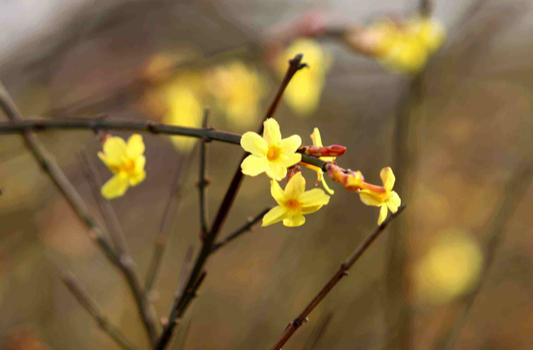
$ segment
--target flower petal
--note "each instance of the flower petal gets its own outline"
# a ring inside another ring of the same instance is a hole
[[[381,225],[386,218],[387,218],[388,210],[386,205],[382,205],[380,209],[380,212],[378,220],[378,225]]]
[[[371,206],[379,206],[383,203],[382,202],[381,198],[374,193],[368,190],[362,190],[359,192],[361,201],[366,205]]]
[[[283,224],[288,227],[295,227],[300,226],[304,224],[306,220],[304,216],[300,214],[295,214],[291,216],[290,216],[283,220]]]
[[[144,145],[142,136],[138,134],[133,134],[135,135],[130,136],[127,143],[127,153],[128,157],[132,160],[136,160],[135,159],[143,154],[145,150],[145,145]]]
[[[266,174],[271,178],[275,180],[280,181],[287,176],[287,168],[280,164],[276,162],[276,163],[272,162],[268,162],[268,166],[266,168]]]
[[[287,199],[292,199],[297,200],[305,191],[306,182],[301,173],[302,172],[298,172],[290,179],[285,188],[285,194]]]
[[[323,207],[323,205],[317,205],[315,206],[310,206],[301,208],[300,213],[305,215],[313,213],[317,211]]]
[[[330,197],[321,189],[314,189],[304,192],[298,199],[299,203],[305,208],[313,206],[321,205],[325,205],[329,203]]]
[[[140,173],[144,171],[144,169],[146,161],[146,157],[144,156],[140,156],[135,159],[135,173]]]
[[[399,196],[395,191],[391,191],[389,198],[387,202],[387,205],[390,210],[393,214],[397,212],[398,208],[401,204],[401,200]]]
[[[268,149],[268,145],[266,141],[260,136],[254,132],[246,132],[241,138],[241,145],[244,150],[257,156],[262,156],[267,154]]]
[[[281,155],[279,159],[278,160],[279,163],[286,168],[295,165],[301,161],[302,157],[302,155],[298,153],[294,153],[289,155],[285,154]]]
[[[263,217],[262,224],[262,226],[266,226],[271,225],[285,219],[288,215],[288,211],[285,207],[277,206],[273,208]]]
[[[276,180],[271,180],[271,194],[272,196],[276,201],[279,205],[283,205],[285,203],[286,199],[285,193]]]
[[[330,189],[325,180],[325,178],[322,173],[322,176],[320,176],[318,177],[322,179],[320,179],[324,188],[326,191],[327,192],[331,195],[335,194],[334,193],[334,190]]]
[[[129,180],[129,185],[134,186],[138,185],[141,182],[146,178],[146,172],[143,170],[142,172],[134,174],[135,175],[130,175]]]
[[[126,143],[122,138],[118,137],[111,137],[106,140],[103,146],[104,153],[106,161],[105,162],[106,164],[114,166],[119,166],[127,157],[127,147]]]
[[[281,134],[279,125],[275,119],[271,118],[268,118],[264,123],[264,127],[263,138],[267,141],[268,145],[273,145],[278,144],[281,140]]]
[[[291,154],[296,152],[301,145],[302,144],[302,140],[300,136],[298,135],[293,135],[280,141],[280,147],[282,148],[282,152],[286,154]]]
[[[101,190],[101,194],[107,199],[112,199],[124,195],[129,186],[127,176],[119,173],[114,176],[104,184]]]
[[[267,170],[268,162],[267,158],[263,156],[250,155],[244,159],[244,160],[241,164],[242,173],[246,175],[252,176],[256,176],[264,172]]]
[[[313,144],[313,146],[322,147],[324,147],[323,146],[320,133],[318,128],[314,128],[313,132],[310,136],[312,140]]]
[[[394,185],[395,181],[395,177],[391,168],[390,167],[386,167],[381,170],[380,175],[381,178],[383,183],[384,188],[388,191],[391,191]]]

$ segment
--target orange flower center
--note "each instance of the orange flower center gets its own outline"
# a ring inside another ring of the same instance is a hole
[[[120,170],[121,172],[125,172],[129,174],[133,173],[135,169],[135,162],[131,160],[127,160],[121,165]]]
[[[297,210],[301,208],[301,204],[297,201],[299,200],[290,199],[292,200],[288,200],[285,205],[287,206],[289,210]]]
[[[276,146],[270,146],[267,153],[267,159],[270,161],[274,161],[278,159],[280,157],[281,153],[281,148],[280,148]]]

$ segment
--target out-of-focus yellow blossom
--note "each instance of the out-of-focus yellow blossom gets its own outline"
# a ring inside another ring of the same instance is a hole
[[[309,68],[303,68],[294,75],[284,94],[284,99],[293,110],[300,116],[308,116],[317,109],[324,86],[327,72],[329,71],[331,64],[331,58],[327,53],[316,41],[309,39],[298,39],[291,44],[277,60],[276,69],[280,77],[283,77],[287,70],[288,65],[288,61],[298,54],[304,54],[304,62],[308,64]]]
[[[264,121],[264,127],[263,138],[254,132],[246,132],[241,139],[241,145],[245,151],[251,153],[241,164],[242,171],[245,175],[256,176],[264,172],[271,178],[279,181],[287,176],[287,168],[300,162],[302,157],[301,154],[296,153],[302,142],[301,138],[297,135],[293,135],[285,139],[281,139],[281,134],[279,125],[275,119],[271,118]]]
[[[121,137],[111,137],[107,139],[103,145],[103,153],[99,151],[98,156],[104,163],[115,175],[105,183],[101,190],[101,194],[108,199],[112,199],[124,195],[129,186],[135,186],[145,179],[146,173],[144,169],[146,160],[144,154],[145,146],[141,135],[135,134],[128,139],[127,144]]]
[[[306,218],[302,215],[310,214],[317,211],[323,206],[329,203],[330,197],[324,193],[322,189],[313,189],[309,191],[305,191],[306,182],[301,173],[299,172],[292,177],[288,182],[284,191],[280,186],[277,181],[271,179],[271,193],[278,205],[269,211],[263,218],[263,226],[267,226],[283,220],[284,226],[293,227],[304,225]]]
[[[483,264],[483,254],[477,242],[468,235],[459,231],[450,231],[441,235],[435,243],[416,265],[414,272],[415,283],[417,295],[421,301],[436,304],[445,303],[461,295],[470,291],[477,283]]]
[[[395,177],[391,168],[390,167],[386,167],[379,173],[383,183],[383,188],[363,183],[364,189],[359,190],[360,198],[365,205],[380,207],[380,212],[378,220],[378,225],[381,225],[386,218],[389,209],[394,215],[401,204],[401,200],[398,194],[394,191],[392,191],[395,181]]]
[[[334,195],[334,191],[330,189],[325,180],[324,176],[324,172],[319,167],[311,165],[305,163],[301,163],[305,166],[317,172],[317,180],[315,186],[320,182],[322,182],[323,187],[330,195]],[[310,136],[313,142],[313,146],[319,147],[323,147],[320,133],[318,128],[314,128],[313,132]],[[327,162],[331,162],[335,161],[336,157],[319,157],[319,159]]]
[[[242,62],[236,61],[226,65],[217,67],[207,72],[206,85],[209,90],[216,99],[216,105],[225,112],[228,121],[234,128],[241,129],[248,129],[253,126],[260,112],[261,102],[266,93],[266,82],[256,70],[247,66]]]

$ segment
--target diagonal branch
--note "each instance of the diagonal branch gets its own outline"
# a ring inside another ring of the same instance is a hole
[[[349,270],[370,246],[373,242],[386,227],[393,220],[405,209],[405,205],[402,205],[397,212],[384,221],[381,225],[377,226],[371,235],[367,237],[360,247],[342,264],[337,272],[324,287],[306,307],[302,313],[294,320],[289,324],[281,337],[271,349],[272,350],[280,350],[284,345],[292,336],[296,332],[300,326],[306,322],[309,315],[319,304],[343,277],[349,275]]]
[[[104,231],[90,212],[87,206],[72,184],[63,172],[51,154],[47,151],[34,134],[26,131],[22,134],[28,147],[32,152],[34,156],[64,195],[78,215],[84,222],[89,229],[89,234],[92,239],[95,240],[111,262],[115,265],[120,268],[128,281],[133,278],[130,274],[131,270],[122,268],[120,266],[126,266],[134,262],[126,259],[122,262],[122,257],[117,254],[104,235]],[[11,121],[18,121],[22,120],[22,116],[11,97],[0,81],[0,106]],[[151,340],[157,336],[157,330],[155,327],[155,322],[145,319],[147,305],[138,302],[138,307],[141,317],[145,323],[145,327]]]
[[[222,241],[217,243],[213,245],[212,253],[213,253],[241,235],[247,232],[254,230],[255,226],[271,208],[267,208],[264,210],[255,217],[250,217],[244,225],[228,236]]]
[[[120,330],[110,323],[106,316],[100,311],[100,309],[96,303],[81,286],[76,280],[73,274],[69,272],[65,272],[63,273],[59,272],[61,280],[78,301],[95,320],[100,328],[106,333],[122,348],[126,350],[139,350],[139,348],[130,342],[120,331]]]

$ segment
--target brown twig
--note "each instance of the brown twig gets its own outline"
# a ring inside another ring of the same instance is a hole
[[[106,333],[122,348],[126,350],[139,350],[139,348],[130,342],[120,331],[120,330],[110,323],[106,316],[101,311],[97,304],[81,286],[76,280],[73,274],[69,272],[60,272],[59,275],[62,281],[65,285],[78,301],[96,321],[99,327]]]
[[[200,158],[199,173],[198,188],[199,192],[200,214],[200,220],[201,232],[202,238],[208,235],[209,231],[207,223],[208,217],[208,207],[206,198],[207,194],[207,187],[209,183],[208,179],[206,178],[207,168],[207,144],[210,140],[206,138],[202,138],[200,145]],[[209,109],[206,108],[204,114],[204,120],[203,118],[202,128],[207,129],[208,122],[209,116]]]
[[[223,240],[217,243],[213,246],[212,253],[216,252],[216,251],[224,246],[244,233],[248,232],[253,230],[255,225],[260,221],[263,217],[271,208],[267,208],[255,217],[250,217],[247,222],[233,233],[229,235]]]
[[[156,339],[157,335],[155,308],[151,304],[147,295],[143,289],[137,267],[127,245],[123,230],[110,202],[101,195],[100,190],[103,184],[95,166],[85,150],[81,156],[85,171],[85,175],[103,216],[110,235],[115,246],[116,252],[119,258],[117,262],[119,268],[124,275],[134,296],[140,316],[152,342]]]
[[[386,227],[393,220],[405,209],[405,205],[402,205],[395,214],[392,215],[374,230],[371,235],[367,237],[360,247],[342,264],[337,272],[324,287],[306,307],[302,313],[288,325],[288,326],[281,337],[271,349],[272,350],[280,350],[282,347],[292,336],[296,332],[300,326],[306,322],[310,314],[319,304],[343,277],[348,275],[348,271],[354,264],[370,246],[373,242]]]
[[[191,274],[185,288],[185,292],[173,306],[170,313],[168,323],[163,332],[155,348],[157,350],[161,350],[165,348],[172,336],[173,331],[176,324],[176,319],[180,318],[185,311],[196,292],[195,288],[201,276],[205,276],[204,267],[213,248],[215,240],[220,232],[234,201],[243,178],[240,165],[247,154],[245,154],[239,163],[231,182],[220,205],[208,235],[203,239],[201,251],[197,258]],[[300,62],[303,56],[299,54],[289,61],[289,67],[285,76],[276,94],[274,99],[263,120],[270,118],[273,116],[282,98],[284,92],[290,81],[297,71],[306,66]],[[263,131],[263,123],[259,130],[260,135]],[[208,131],[209,129],[202,129]]]

